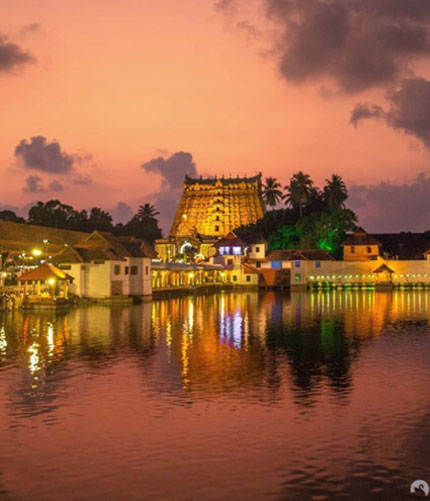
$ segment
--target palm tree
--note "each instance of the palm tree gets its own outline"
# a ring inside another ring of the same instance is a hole
[[[273,209],[282,198],[281,184],[276,180],[278,179],[271,177],[265,178],[265,184],[263,185],[263,189],[262,193],[265,204],[269,206]]]
[[[139,220],[148,219],[154,219],[159,213],[152,204],[146,203],[143,205],[139,206],[138,212],[137,215]]]
[[[323,198],[328,207],[332,209],[338,209],[344,207],[344,203],[348,196],[348,192],[345,184],[341,177],[337,174],[333,174],[331,178],[326,180],[326,185],[323,191]]]
[[[308,174],[304,174],[301,170],[292,176],[289,183],[285,188],[286,192],[285,198],[286,200],[286,204],[290,204],[294,208],[299,207],[300,218],[303,214],[303,208],[310,200],[315,189],[314,190],[313,182]]]

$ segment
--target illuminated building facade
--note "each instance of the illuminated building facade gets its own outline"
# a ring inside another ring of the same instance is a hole
[[[214,243],[226,236],[233,230],[240,226],[257,222],[265,214],[265,208],[261,193],[262,189],[261,174],[252,177],[193,179],[187,176],[184,181],[183,192],[170,233],[169,238],[156,241],[156,249],[161,260],[166,261],[175,259],[176,254],[182,254],[184,250],[184,244],[190,244],[204,260],[214,255]]]

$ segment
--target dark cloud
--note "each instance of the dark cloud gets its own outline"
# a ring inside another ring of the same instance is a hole
[[[167,189],[182,187],[185,174],[189,175],[192,177],[197,175],[196,166],[190,153],[184,152],[177,152],[166,159],[166,158],[160,156],[141,165],[146,172],[153,172],[162,176],[162,188]]]
[[[356,106],[351,115],[351,123],[357,126],[360,121],[364,119],[377,118],[383,118],[389,126],[417,138],[430,148],[430,82],[421,77],[405,79],[398,89],[388,94],[386,98],[390,108],[386,111],[381,107],[377,105],[369,103],[361,103]]]
[[[51,191],[60,192],[64,190],[64,188],[62,184],[57,180],[53,180],[49,185],[49,190]]]
[[[385,112],[382,107],[371,103],[358,103],[355,107],[351,114],[350,123],[356,127],[357,127],[360,121],[364,119],[377,118],[381,118],[385,117]]]
[[[126,223],[127,222],[132,218],[133,214],[133,210],[131,206],[123,202],[118,202],[115,208],[111,209],[108,211],[112,216],[113,220],[116,222]]]
[[[197,177],[197,170],[191,154],[186,152],[177,152],[167,158],[159,157],[151,160],[143,164],[142,167],[146,172],[152,172],[160,175],[162,179],[161,187],[159,193],[153,194],[150,198],[152,202],[160,213],[160,220],[162,228],[167,229],[173,218],[181,195],[184,178],[186,174],[192,177]]]
[[[397,185],[389,182],[382,182],[378,184],[369,186],[361,185],[353,185],[349,187],[349,193],[348,206],[358,214],[360,224],[368,231],[377,232],[422,231],[430,230],[430,175],[422,173],[411,182]]]
[[[25,181],[25,185],[23,189],[24,192],[33,194],[36,193],[43,193],[45,190],[43,186],[43,183],[42,178],[36,175],[31,175],[33,176],[28,176]]]
[[[413,61],[430,55],[430,45],[427,35],[430,24],[430,2],[426,0],[262,0],[268,18],[278,27],[274,53],[276,56],[280,73],[286,80],[300,84],[309,81],[329,80],[333,82],[341,92],[356,92],[376,86],[386,86],[407,75],[410,65]],[[250,8],[249,2],[243,2],[231,0],[221,0],[215,4],[218,9],[231,13],[233,7],[240,18],[245,20]]]
[[[26,25],[22,28],[21,29],[19,33],[20,36],[25,36],[25,35],[33,33],[39,31],[41,26],[40,23],[34,22],[36,23],[31,23],[27,25]]]
[[[72,182],[77,185],[84,186],[88,186],[92,184],[92,179],[90,175],[79,175],[75,176]]]
[[[48,173],[63,174],[67,173],[71,171],[74,163],[74,157],[61,150],[60,144],[56,141],[48,142],[46,138],[42,136],[33,136],[30,141],[22,140],[15,149],[15,155],[23,167],[30,169]]]
[[[27,64],[35,62],[34,56],[30,53],[24,50],[18,45],[14,43],[9,41],[6,37],[0,35],[0,72],[9,72],[13,70],[17,67]]]
[[[238,0],[217,0],[214,4],[216,9],[221,10],[227,10],[233,8],[235,8],[238,2],[236,1]]]

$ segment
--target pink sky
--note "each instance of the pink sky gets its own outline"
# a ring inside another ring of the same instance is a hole
[[[261,56],[264,43],[249,36],[227,17],[216,9],[212,0],[95,0],[89,1],[41,0],[1,0],[0,33],[35,56],[37,62],[19,66],[8,72],[0,72],[1,115],[0,167],[1,173],[0,204],[21,206],[38,199],[58,198],[77,207],[96,205],[111,209],[121,200],[134,208],[160,187],[161,179],[155,174],[145,173],[139,166],[164,152],[167,156],[177,151],[191,152],[200,174],[253,174],[260,171],[266,176],[275,176],[284,184],[295,171],[301,169],[311,174],[319,184],[333,172],[340,173],[348,184],[373,184],[385,180],[394,183],[410,180],[428,168],[428,150],[414,138],[388,127],[382,121],[366,121],[356,129],[347,123],[356,102],[379,101],[384,94],[382,90],[367,90],[360,93],[326,96],[319,81],[296,86],[281,78],[271,55]],[[91,155],[92,159],[77,168],[92,175],[93,186],[75,186],[69,178],[42,174],[44,184],[59,178],[64,187],[64,192],[24,193],[25,177],[36,172],[17,166],[13,148],[22,140],[41,135],[58,142],[68,154]],[[33,23],[41,24],[37,30],[20,30]]]

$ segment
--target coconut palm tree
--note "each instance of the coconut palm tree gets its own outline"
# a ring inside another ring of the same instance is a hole
[[[138,211],[137,215],[139,220],[148,219],[154,219],[159,213],[152,204],[146,203],[144,205],[140,205]]]
[[[262,195],[263,193],[263,199],[266,205],[270,206],[273,209],[282,198],[281,184],[276,180],[278,179],[271,177],[265,178],[265,183],[263,186]]]
[[[344,207],[344,203],[348,196],[348,192],[345,184],[341,177],[337,174],[333,174],[331,178],[326,180],[326,185],[323,190],[323,199],[327,206],[332,209],[338,209]]]
[[[299,208],[300,218],[303,214],[303,208],[310,200],[315,190],[313,183],[309,175],[300,171],[291,176],[289,184],[285,188],[286,192],[285,199],[287,204],[294,208]]]

